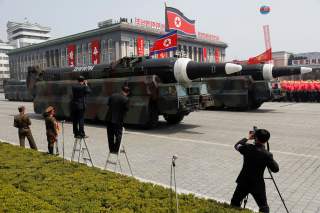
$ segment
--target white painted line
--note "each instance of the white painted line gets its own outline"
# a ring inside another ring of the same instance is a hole
[[[126,133],[135,135],[139,135],[152,137],[164,139],[168,140],[172,140],[182,142],[187,142],[200,144],[204,144],[218,146],[228,147],[232,147],[233,149],[233,145],[226,144],[220,143],[216,143],[208,141],[202,140],[198,140],[181,138],[165,136],[153,134],[144,133],[131,131],[126,131]],[[293,156],[298,157],[312,158],[316,159],[320,159],[320,157],[318,156],[301,154],[297,153],[289,152],[285,152],[276,150],[272,150],[273,153],[277,153],[285,155]]]

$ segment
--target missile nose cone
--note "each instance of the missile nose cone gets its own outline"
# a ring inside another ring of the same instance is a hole
[[[238,72],[240,72],[242,70],[242,66],[237,64],[230,63],[226,63],[225,68],[226,75],[227,74],[232,74]]]
[[[308,67],[301,67],[301,71],[300,69],[301,74],[303,74],[307,73],[312,72],[312,68]]]

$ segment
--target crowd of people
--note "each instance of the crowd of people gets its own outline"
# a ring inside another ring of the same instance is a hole
[[[305,81],[301,80],[295,81],[289,81],[285,80],[280,82],[281,91],[283,92],[285,97],[284,98],[285,101],[296,102],[320,102],[320,81],[318,80],[309,80]]]

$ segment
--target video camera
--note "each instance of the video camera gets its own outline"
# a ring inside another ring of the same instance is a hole
[[[256,130],[257,132],[258,128],[255,126],[253,126],[253,130],[249,131],[250,136],[252,133],[254,138],[255,139]]]

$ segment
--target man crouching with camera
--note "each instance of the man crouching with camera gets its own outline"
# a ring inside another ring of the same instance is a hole
[[[231,200],[231,205],[233,206],[240,207],[243,199],[250,193],[253,197],[259,207],[259,212],[269,213],[269,207],[267,202],[265,185],[264,178],[264,173],[266,166],[273,172],[279,172],[279,167],[277,163],[273,158],[273,155],[266,149],[265,145],[267,144],[270,137],[270,133],[264,129],[258,129],[254,126],[254,131],[249,131],[249,138],[244,138],[234,145],[235,149],[243,155],[244,159],[243,166],[241,171],[236,181],[237,182],[237,186]],[[254,140],[253,144],[248,143],[247,144],[248,140]]]

